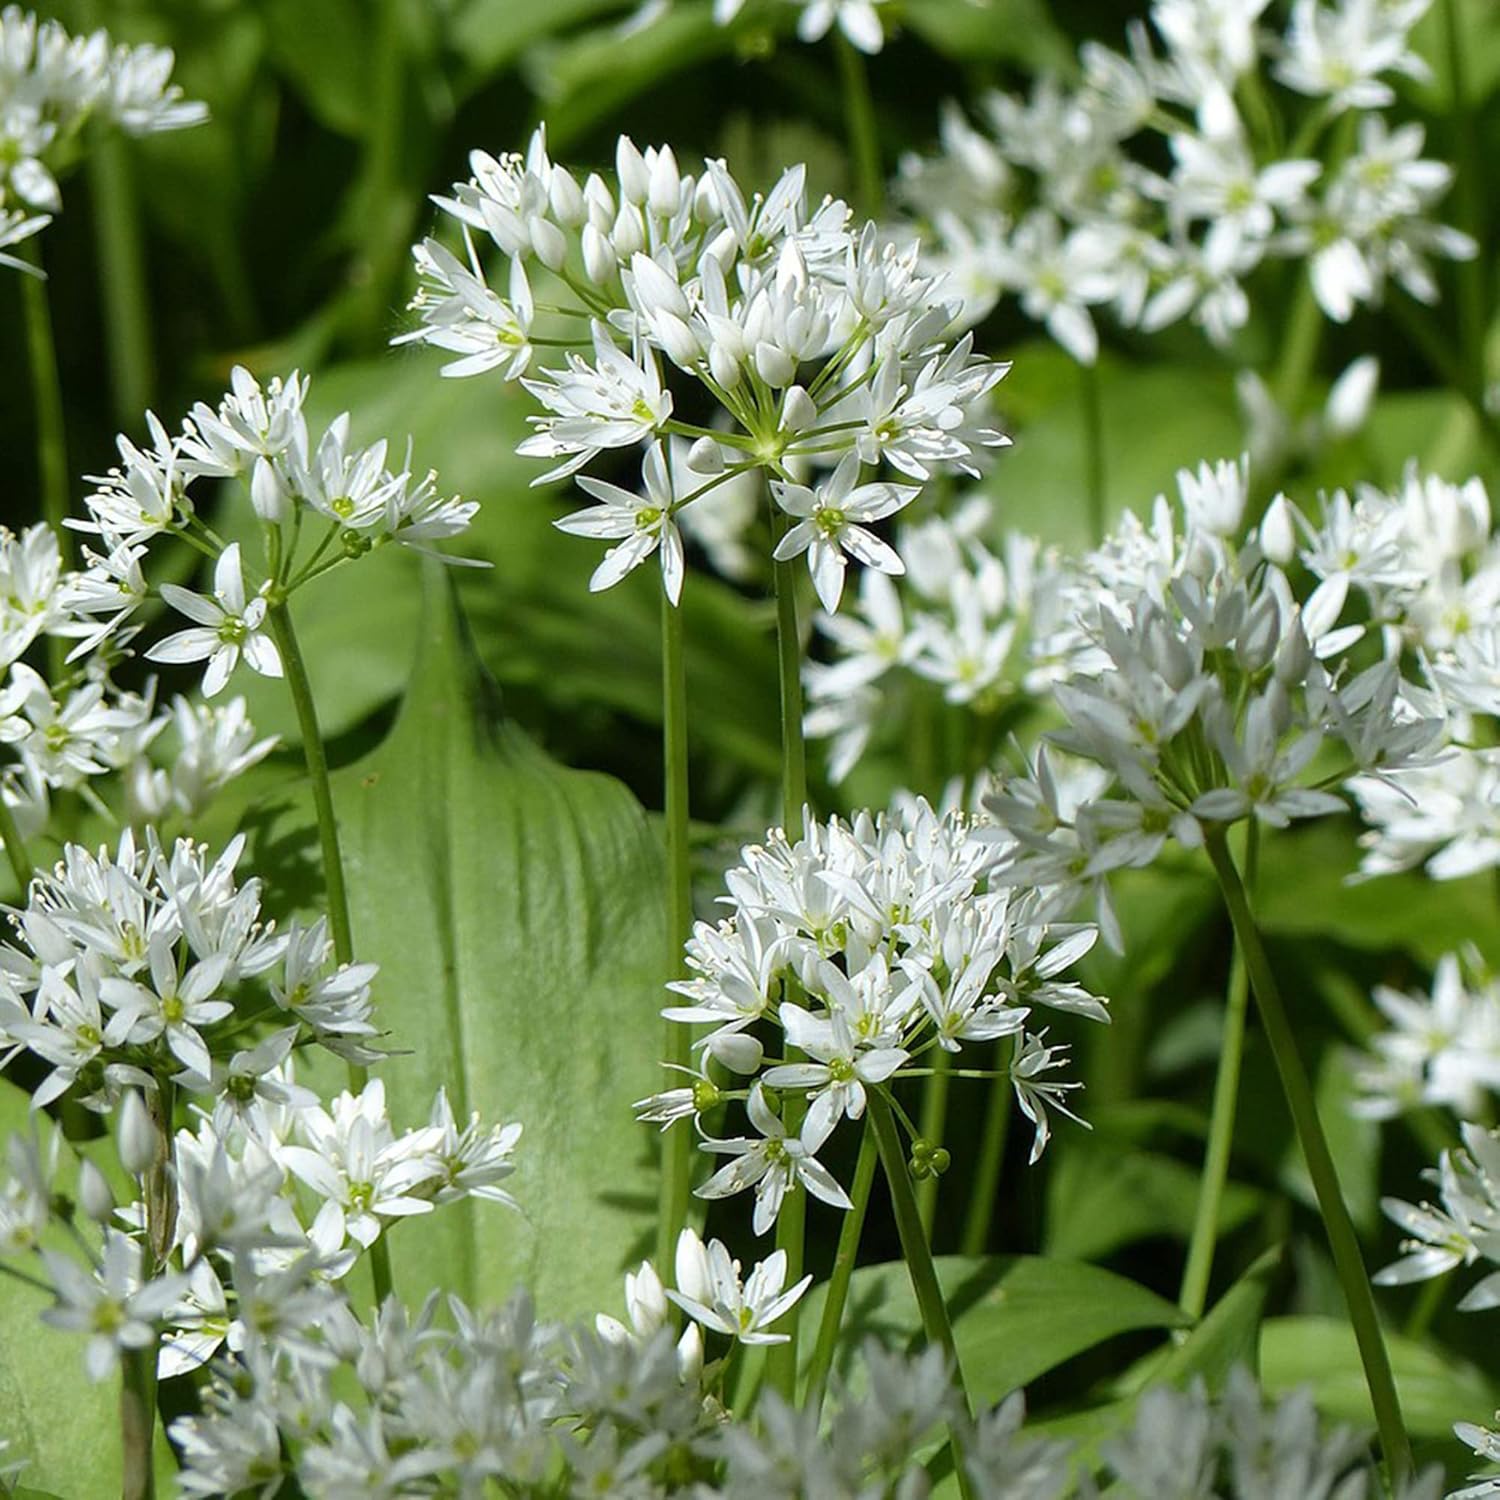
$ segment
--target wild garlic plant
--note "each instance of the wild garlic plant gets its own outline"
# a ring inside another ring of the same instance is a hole
[[[207,119],[207,105],[186,99],[180,87],[170,82],[175,57],[169,48],[115,44],[104,30],[74,37],[55,21],[9,4],[0,13],[0,253],[40,231],[63,206],[57,179],[89,148],[85,134],[95,123],[138,136],[189,128]],[[0,265],[32,270],[31,262],[2,252]]]
[[[1038,81],[1029,98],[993,92],[982,103],[984,129],[976,128],[955,106],[942,118],[942,154],[903,161],[900,194],[922,224],[931,265],[949,270],[964,290],[966,321],[977,322],[1006,294],[1083,365],[1098,358],[1095,308],[1108,308],[1124,327],[1151,333],[1187,317],[1220,345],[1245,326],[1252,306],[1245,284],[1268,259],[1305,264],[1317,312],[1345,323],[1358,305],[1380,302],[1390,282],[1424,304],[1438,300],[1431,259],[1469,259],[1478,252],[1472,238],[1434,219],[1431,211],[1453,181],[1449,165],[1425,158],[1422,126],[1390,122],[1395,79],[1428,78],[1428,64],[1412,49],[1411,33],[1432,0],[1296,0],[1278,34],[1266,0],[1234,5],[1158,0],[1145,20],[1128,22],[1126,53],[1089,41],[1079,51],[1081,83],[1072,88],[1049,76]],[[1170,168],[1153,162],[1158,143],[1171,155]]]

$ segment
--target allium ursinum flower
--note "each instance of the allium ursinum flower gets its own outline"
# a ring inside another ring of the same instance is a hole
[[[69,845],[56,869],[35,876],[26,906],[14,915],[14,940],[0,949],[5,995],[0,1007],[0,1041],[32,1052],[52,1069],[33,1095],[39,1105],[72,1090],[87,1107],[108,1111],[125,1083],[154,1087],[153,1073],[174,1077],[191,1093],[211,1100],[225,1084],[246,1044],[235,1017],[266,1008],[252,983],[283,958],[289,941],[259,919],[260,883],[255,878],[237,886],[233,872],[244,842],[238,838],[216,859],[184,840],[167,853],[148,829],[144,847],[127,831],[114,855]],[[297,1042],[318,1041],[345,1055],[371,1059],[367,974],[342,1004],[292,1008]],[[322,970],[326,952],[310,967]]]
[[[650,1262],[643,1262],[636,1272],[625,1275],[625,1303],[629,1326],[609,1314],[596,1314],[595,1327],[600,1336],[612,1342],[642,1344],[650,1341],[672,1322],[671,1304],[659,1276]],[[702,1331],[696,1322],[690,1321],[676,1345],[677,1361],[685,1378],[695,1379],[701,1371],[703,1362]],[[694,1232],[684,1229],[683,1236]]]
[[[1405,993],[1380,985],[1372,997],[1390,1026],[1370,1039],[1371,1053],[1357,1064],[1355,1075],[1359,1096],[1352,1106],[1356,1114],[1384,1120],[1410,1109],[1429,1106],[1447,1109],[1464,1119],[1484,1114],[1489,1096],[1500,1092],[1500,983],[1484,969],[1476,951],[1463,954],[1445,953],[1436,966],[1430,993]]]
[[[1344,630],[1379,629],[1387,655],[1410,658],[1419,666],[1434,709],[1442,714],[1448,747],[1439,760],[1376,780],[1360,778],[1351,787],[1369,824],[1361,873],[1374,875],[1423,865],[1435,879],[1457,878],[1500,863],[1500,765],[1486,721],[1500,715],[1500,627],[1495,623],[1500,597],[1500,547],[1491,536],[1491,507],[1484,485],[1477,477],[1459,486],[1420,472],[1413,463],[1393,494],[1367,484],[1326,497],[1316,522],[1283,501],[1272,507],[1261,530],[1264,544],[1289,560],[1295,555],[1320,582],[1307,607],[1330,629],[1349,613],[1359,621]]]
[[[800,1188],[841,1207],[848,1199],[815,1156],[841,1121],[861,1117],[870,1088],[879,1088],[931,1046],[958,1053],[964,1044],[1013,1035],[1026,1066],[1012,1077],[1024,1108],[1046,1140],[1046,1104],[1056,1104],[1067,1086],[1039,1079],[1061,1054],[1025,1030],[1035,1006],[1107,1020],[1104,1003],[1062,976],[1093,945],[1095,929],[1074,922],[1049,892],[992,888],[987,876],[995,855],[960,811],[939,815],[918,798],[889,813],[813,824],[795,844],[774,830],[763,845],[748,846],[726,878],[730,916],[717,924],[698,922],[686,948],[690,977],[669,986],[688,1001],[663,1012],[670,1020],[714,1028],[694,1044],[717,1066],[754,1079],[746,1090],[709,1079],[639,1102],[639,1117],[672,1125],[723,1099],[743,1098],[756,1134],[702,1142],[705,1150],[734,1157],[697,1191],[716,1198],[754,1187],[756,1232],[769,1229],[787,1192]],[[776,1091],[803,1094],[811,1106],[795,1134],[772,1108]],[[795,1047],[805,1055],[794,1061],[783,1055]]]
[[[679,1234],[675,1262],[676,1288],[664,1294],[706,1330],[726,1335],[746,1345],[788,1342],[789,1335],[766,1331],[799,1300],[813,1279],[809,1274],[790,1287],[786,1287],[787,1258],[780,1249],[754,1267],[742,1282],[739,1265],[720,1240],[710,1240],[706,1246],[690,1227]]]
[[[197,125],[207,119],[207,106],[184,99],[180,87],[169,82],[174,59],[171,50],[150,46],[113,45],[102,29],[88,36],[71,37],[59,23],[11,5],[0,11],[0,246],[17,243],[45,226],[62,205],[55,174],[71,165],[83,148],[83,132],[93,119],[138,136]],[[0,254],[0,264],[22,266],[18,259]]]
[[[1068,625],[1037,647],[1064,675],[1055,696],[1069,726],[1051,736],[1059,746],[1100,766],[1112,780],[1112,790],[1063,812],[1048,787],[1046,762],[1002,783],[985,804],[1013,838],[996,878],[1027,883],[1098,882],[1113,869],[1152,863],[1169,837],[1187,847],[1247,816],[1271,827],[1346,809],[1334,790],[1358,773],[1385,776],[1419,760],[1438,731],[1413,705],[1395,659],[1387,658],[1359,670],[1332,660],[1361,640],[1361,628],[1334,630],[1320,590],[1300,604],[1285,573],[1253,535],[1236,546],[1248,475],[1243,461],[1179,473],[1183,527],[1160,497],[1149,530],[1128,513],[1113,536],[1080,564]]]
[[[281,661],[270,636],[269,611],[306,582],[379,546],[395,543],[424,552],[467,529],[478,505],[438,495],[435,475],[414,476],[409,452],[398,471],[390,467],[385,439],[363,448],[350,445],[348,413],[338,416],[321,435],[310,433],[303,411],[309,382],[297,374],[262,385],[240,366],[216,409],[198,402],[174,437],[153,413],[146,414],[151,446],[141,448],[122,434],[117,440],[120,464],[106,475],[90,476],[95,490],[84,498],[87,515],[67,524],[91,538],[82,572],[68,579],[61,601],[72,615],[66,633],[85,637],[80,650],[122,645],[135,631],[128,620],[153,590],[149,568],[152,542],[161,535],[182,533],[214,557],[212,592],[204,595],[168,582],[153,591],[193,624],[150,646],[147,657],[167,663],[206,661],[204,695],[216,696],[242,659],[262,675],[281,675]],[[266,538],[273,566],[268,574],[250,576],[238,542],[226,545],[196,517],[197,501],[220,480],[235,481]]]
[[[946,271],[963,290],[965,320],[975,323],[1008,294],[1082,364],[1097,359],[1096,313],[1107,306],[1121,326],[1150,333],[1188,316],[1217,344],[1227,343],[1249,318],[1248,280],[1267,259],[1305,260],[1324,315],[1345,322],[1357,304],[1378,302],[1391,278],[1420,300],[1436,300],[1430,258],[1471,258],[1478,250],[1471,238],[1436,222],[1431,213],[1453,178],[1448,166],[1421,158],[1423,131],[1415,123],[1391,129],[1377,112],[1394,102],[1388,77],[1422,71],[1408,38],[1431,0],[1297,0],[1281,38],[1265,25],[1266,1],[1157,0],[1149,9],[1155,37],[1141,20],[1128,24],[1128,56],[1089,41],[1080,48],[1080,83],[1071,88],[1041,77],[1028,99],[997,93],[982,100],[979,130],[950,109],[942,120],[940,155],[904,159],[897,186],[924,238],[923,266]],[[1286,158],[1268,149],[1264,118],[1241,118],[1240,105],[1252,96],[1287,125],[1274,138],[1297,140],[1304,154]],[[1332,121],[1347,108],[1360,113],[1351,151],[1335,143],[1314,154]]]
[[[173,812],[189,816],[199,813],[226,784],[264,759],[278,744],[276,735],[258,739],[242,696],[214,705],[194,702],[178,694],[162,724],[170,743],[170,764],[158,767],[143,755],[135,757],[126,769],[126,794],[130,820],[138,825],[159,820]]]
[[[843,202],[807,203],[804,168],[789,169],[767,194],[747,197],[722,161],[706,161],[701,175],[683,174],[670,147],[640,149],[621,137],[611,179],[594,172],[584,182],[550,159],[540,129],[523,155],[471,154],[472,177],[435,201],[464,236],[463,260],[430,239],[413,250],[421,286],[411,305],[419,325],[399,338],[464,353],[442,373],[457,376],[494,372],[522,383],[544,409],[518,451],[553,463],[538,483],[577,473],[611,450],[647,450],[643,482],[579,480],[598,506],[565,518],[564,529],[619,541],[593,579],[604,588],[659,548],[667,591],[675,598],[681,575],[678,526],[692,530],[694,507],[728,486],[763,476],[798,523],[782,557],[806,551],[825,599],[835,597],[847,553],[881,568],[895,557],[863,524],[908,504],[920,488],[883,479],[884,466],[922,483],[941,470],[975,473],[985,451],[1007,441],[990,424],[988,396],[1007,368],[976,356],[970,340],[947,338],[956,293],[917,269],[915,252],[887,247],[872,225],[857,226]],[[530,287],[548,277],[550,312],[540,312]],[[680,460],[662,445],[682,438],[696,441]],[[542,364],[547,349],[572,341],[560,363]],[[828,481],[805,475],[808,462],[834,469]]]
[[[947,702],[964,705],[984,719],[994,716],[1026,691],[1042,686],[1046,674],[1037,672],[1026,655],[1027,634],[1034,621],[1046,628],[1052,598],[1062,578],[1057,556],[1021,534],[1008,533],[999,556],[989,550],[984,538],[990,515],[989,502],[975,496],[949,517],[937,517],[899,530],[894,548],[905,569],[899,584],[875,569],[862,574],[857,604],[846,612],[819,614],[814,623],[835,649],[831,662],[811,661],[804,671],[809,704],[806,725],[809,735],[832,737],[829,774],[840,781],[856,763],[879,726],[901,721],[900,700],[912,677],[938,686]]]
[[[186,1291],[186,1278],[170,1271],[144,1280],[142,1245],[123,1232],[106,1228],[100,1267],[86,1269],[70,1256],[49,1249],[39,1252],[57,1302],[41,1314],[44,1321],[63,1330],[89,1334],[85,1365],[91,1380],[101,1381],[114,1372],[122,1351],[149,1349],[157,1343],[159,1322]]]

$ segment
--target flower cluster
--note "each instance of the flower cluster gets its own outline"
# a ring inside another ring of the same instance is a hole
[[[1462,1118],[1476,1118],[1484,1112],[1490,1096],[1500,1092],[1500,982],[1485,970],[1476,951],[1463,954],[1445,953],[1436,966],[1430,993],[1405,993],[1383,985],[1374,989],[1374,1002],[1391,1025],[1371,1039],[1371,1053],[1357,1067],[1355,1113],[1384,1120],[1411,1109],[1429,1106],[1448,1110]]]
[[[1111,791],[1063,808],[1044,748],[1028,772],[1006,779],[986,804],[1014,840],[1000,878],[1030,883],[1072,881],[1100,889],[1110,870],[1151,863],[1170,837],[1189,848],[1247,816],[1273,827],[1346,808],[1334,790],[1358,773],[1383,776],[1419,760],[1439,728],[1416,709],[1396,659],[1386,656],[1357,671],[1339,658],[1362,640],[1362,627],[1336,627],[1336,609],[1322,585],[1301,603],[1266,536],[1277,516],[1236,546],[1249,480],[1244,460],[1179,472],[1182,525],[1165,497],[1158,497],[1149,526],[1127,512],[1116,532],[1081,564],[1058,618],[1069,622],[1037,646],[1062,677],[1055,696],[1069,726],[1053,736],[1059,746],[1103,768]]]
[[[936,516],[901,529],[894,546],[904,568],[899,586],[879,570],[864,573],[854,608],[817,616],[815,626],[834,648],[831,662],[811,661],[804,672],[809,703],[805,729],[814,737],[832,737],[828,767],[833,780],[842,780],[860,759],[879,725],[890,721],[892,701],[913,678],[936,687],[947,702],[964,705],[991,724],[1017,697],[1042,685],[1047,674],[1030,663],[1027,649],[1034,622],[1045,622],[1065,573],[1055,552],[1018,533],[1007,533],[999,556],[985,544],[992,507],[977,495],[961,504],[951,517]]]
[[[73,581],[67,597],[74,612],[91,622],[82,649],[124,645],[135,633],[129,619],[153,591],[143,569],[153,540],[177,535],[214,559],[213,588],[207,596],[167,582],[154,592],[192,625],[151,645],[147,658],[166,663],[207,661],[202,687],[209,698],[220,692],[241,660],[263,675],[281,676],[284,668],[273,635],[272,610],[298,587],[374,547],[394,543],[425,551],[467,529],[478,504],[439,495],[435,473],[414,476],[409,451],[399,470],[388,467],[388,444],[383,438],[367,448],[351,444],[349,415],[342,414],[314,439],[303,412],[309,382],[296,374],[261,385],[246,369],[237,366],[217,409],[199,402],[172,437],[153,413],[146,414],[151,443],[143,449],[122,434],[117,440],[120,465],[90,481],[97,487],[84,499],[88,516],[67,524],[91,538],[84,571]],[[226,544],[197,513],[206,486],[226,479],[243,485],[266,540],[266,575],[252,588],[239,542]],[[315,538],[304,538],[304,523],[322,527]]]
[[[748,846],[726,878],[731,916],[716,924],[699,921],[686,949],[691,978],[671,985],[689,1002],[663,1011],[671,1021],[714,1028],[694,1044],[705,1061],[690,1083],[639,1102],[639,1118],[664,1124],[701,1116],[726,1099],[742,1099],[755,1135],[703,1141],[703,1150],[732,1158],[696,1190],[711,1199],[755,1188],[754,1228],[763,1234],[775,1220],[787,1193],[800,1187],[834,1206],[848,1207],[845,1193],[816,1157],[841,1120],[862,1117],[869,1089],[880,1089],[935,1047],[956,1054],[964,1043],[1014,1039],[1010,1077],[1021,1107],[1035,1125],[1034,1160],[1048,1141],[1048,1106],[1061,1108],[1071,1084],[1049,1077],[1066,1052],[1027,1027],[1036,1005],[1107,1020],[1104,1002],[1061,975],[1094,944],[1094,928],[1070,922],[1047,892],[991,890],[985,876],[994,854],[959,812],[938,816],[923,801],[888,814],[815,824],[795,843],[774,830],[764,845]],[[792,1128],[774,1107],[778,1096],[806,1099],[807,1114]],[[747,1088],[721,1086],[710,1077],[709,1063],[752,1081]]]
[[[41,230],[62,207],[56,174],[76,157],[83,128],[94,118],[136,136],[191,127],[207,119],[207,106],[184,99],[181,89],[170,82],[174,53],[160,47],[114,45],[103,30],[74,38],[59,23],[9,5],[0,14],[0,251]],[[0,253],[0,264],[26,268],[22,260]]]
[[[1297,558],[1320,583],[1315,595],[1319,612],[1331,621],[1351,617],[1344,629],[1378,632],[1387,655],[1412,661],[1420,671],[1432,710],[1443,718],[1447,749],[1441,761],[1377,781],[1357,780],[1352,787],[1370,828],[1362,872],[1375,875],[1422,865],[1437,880],[1460,877],[1500,863],[1500,762],[1491,744],[1490,722],[1500,715],[1500,630],[1494,607],[1500,596],[1500,549],[1492,538],[1490,501],[1481,479],[1459,485],[1422,473],[1413,463],[1394,494],[1368,484],[1324,498],[1316,522],[1288,504],[1267,515],[1267,534],[1280,556]]]
[[[540,130],[523,156],[470,155],[473,177],[436,202],[463,229],[464,258],[430,238],[413,249],[422,285],[411,305],[420,322],[400,340],[425,342],[457,355],[443,373],[462,377],[492,370],[523,383],[544,409],[520,453],[554,462],[538,483],[577,473],[607,451],[647,448],[641,493],[587,476],[578,482],[595,504],[558,522],[566,530],[615,542],[592,584],[604,588],[658,554],[668,597],[677,600],[684,570],[678,516],[694,501],[747,474],[765,476],[780,516],[776,559],[805,555],[825,608],[836,608],[848,557],[896,573],[901,560],[867,525],[905,507],[939,469],[976,473],[984,451],[1007,441],[987,423],[987,397],[1007,367],[977,357],[969,339],[947,339],[954,309],[938,281],[917,271],[915,251],[896,252],[834,200],[808,205],[803,167],[789,169],[767,195],[748,198],[722,161],[706,161],[701,175],[683,174],[669,146],[639,151],[627,137],[619,140],[612,183],[596,172],[583,181],[550,159]],[[478,249],[484,242],[505,264],[502,296]],[[535,368],[545,348],[569,349],[561,366]],[[672,436],[693,441],[679,464],[666,446]],[[531,285],[544,277],[549,287],[545,312]],[[870,476],[884,465],[911,483]],[[806,473],[808,467],[833,469],[825,480]]]
[[[56,871],[35,878],[27,907],[15,916],[16,940],[0,951],[0,1038],[9,1060],[25,1050],[49,1070],[31,1096],[37,1108],[65,1095],[114,1120],[121,1161],[140,1186],[142,1198],[117,1209],[103,1180],[87,1166],[78,1197],[104,1231],[101,1255],[87,1265],[42,1245],[41,1232],[62,1201],[54,1190],[58,1136],[44,1154],[34,1139],[12,1138],[9,1176],[0,1186],[0,1253],[38,1255],[58,1301],[48,1320],[93,1334],[87,1364],[94,1379],[107,1375],[122,1351],[156,1348],[163,1377],[198,1366],[225,1342],[240,1351],[252,1326],[258,1337],[297,1330],[308,1306],[397,1220],[470,1195],[510,1203],[499,1183],[510,1174],[519,1127],[457,1122],[441,1091],[424,1126],[396,1134],[379,1079],[324,1106],[294,1075],[292,1051],[314,1043],[358,1064],[378,1060],[370,998],[374,964],[333,966],[325,921],[280,932],[260,920],[260,882],[235,883],[239,839],[217,858],[183,840],[168,854],[150,836],[144,849],[127,833],[114,857],[69,845]],[[166,1124],[175,1097],[190,1098],[198,1123],[172,1135]]]
[[[1421,125],[1390,126],[1381,112],[1394,101],[1391,76],[1426,77],[1426,66],[1411,49],[1409,34],[1431,0],[1296,0],[1282,36],[1260,25],[1267,0],[1224,5],[1201,0],[1155,0],[1151,30],[1140,20],[1128,26],[1128,55],[1085,42],[1077,88],[1043,77],[1027,99],[995,92],[982,102],[986,129],[977,129],[954,107],[943,117],[941,154],[904,162],[899,187],[931,244],[926,265],[948,271],[964,290],[967,319],[977,322],[1007,293],[1082,364],[1098,357],[1094,310],[1107,307],[1124,327],[1151,332],[1188,316],[1217,344],[1227,342],[1250,316],[1245,282],[1268,258],[1304,261],[1324,315],[1345,322],[1358,304],[1379,302],[1390,280],[1421,301],[1437,300],[1430,259],[1473,257],[1474,241],[1429,216],[1453,177],[1450,167],[1424,158]],[[1300,116],[1289,131],[1281,116]]]

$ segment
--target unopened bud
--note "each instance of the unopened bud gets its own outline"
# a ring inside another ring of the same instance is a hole
[[[267,458],[260,456],[256,460],[253,468],[250,487],[252,506],[262,520],[278,525],[285,517],[288,507],[288,498],[284,487],[274,468]]]
[[[722,444],[711,438],[705,437],[699,439],[692,444],[686,456],[686,467],[693,473],[707,477],[716,476],[724,471],[726,463]]]
[[[127,1090],[124,1095],[120,1106],[117,1130],[117,1149],[122,1166],[132,1177],[141,1177],[149,1170],[156,1158],[157,1150],[157,1131],[143,1100],[136,1090]]]
[[[707,1050],[715,1059],[732,1072],[747,1076],[757,1072],[763,1059],[763,1047],[759,1040],[742,1032],[729,1033],[721,1033],[708,1041]]]
[[[1285,566],[1293,560],[1296,552],[1296,539],[1290,504],[1285,495],[1279,492],[1268,506],[1259,528],[1259,539],[1262,551],[1270,562]]]
[[[817,406],[804,388],[798,384],[787,389],[784,399],[781,425],[784,431],[795,434],[809,430],[816,425],[818,418]]]
[[[92,1161],[85,1159],[81,1165],[78,1183],[78,1199],[84,1213],[92,1220],[101,1225],[107,1224],[113,1216],[115,1203],[112,1192],[103,1174]]]

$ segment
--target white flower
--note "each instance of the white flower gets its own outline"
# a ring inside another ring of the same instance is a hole
[[[857,453],[846,454],[828,480],[818,489],[782,481],[772,481],[772,493],[779,507],[798,520],[781,539],[772,556],[783,562],[807,553],[814,585],[825,610],[836,611],[842,593],[847,554],[883,572],[900,575],[906,566],[894,550],[861,523],[881,519],[904,507],[920,492],[917,487],[880,482],[858,485],[861,463]]]
[[[888,1047],[857,1050],[849,1019],[838,1008],[821,1018],[790,1002],[783,1002],[779,1015],[789,1043],[806,1053],[815,1061],[782,1065],[767,1070],[762,1079],[771,1088],[811,1090],[807,1097],[812,1101],[803,1126],[802,1138],[810,1150],[817,1151],[830,1135],[840,1117],[862,1118],[866,1102],[865,1085],[882,1083],[909,1059],[905,1049]]]
[[[754,1267],[742,1284],[739,1262],[732,1259],[724,1243],[713,1239],[706,1247],[690,1227],[680,1234],[676,1250],[676,1290],[668,1290],[665,1295],[705,1328],[728,1335],[746,1345],[787,1343],[789,1335],[766,1332],[769,1326],[795,1305],[812,1282],[809,1274],[783,1292],[787,1270],[787,1254],[780,1249]]]
[[[726,1197],[753,1186],[757,1194],[752,1226],[757,1234],[764,1234],[776,1220],[786,1193],[799,1184],[824,1202],[846,1210],[853,1205],[831,1174],[818,1162],[803,1135],[789,1135],[780,1119],[770,1109],[759,1081],[751,1088],[747,1110],[762,1138],[709,1139],[702,1143],[704,1151],[731,1156],[735,1159],[694,1190],[697,1196],[711,1199]]]
[[[224,687],[242,656],[258,674],[274,677],[284,675],[278,649],[264,632],[268,604],[263,593],[247,600],[238,543],[229,544],[215,564],[213,597],[202,596],[173,584],[162,584],[160,592],[166,603],[198,623],[198,627],[180,631],[153,645],[146,653],[149,660],[178,663],[209,660],[203,683],[204,696],[213,697]]]
[[[679,603],[684,573],[683,546],[675,519],[676,501],[665,444],[658,442],[652,446],[643,465],[644,497],[587,475],[578,479],[579,486],[596,499],[596,505],[554,521],[555,527],[574,535],[619,540],[619,545],[610,549],[590,579],[591,592],[612,587],[659,548],[665,593],[674,605]]]

